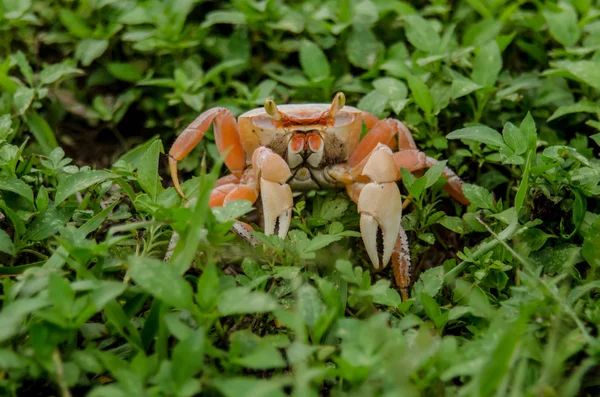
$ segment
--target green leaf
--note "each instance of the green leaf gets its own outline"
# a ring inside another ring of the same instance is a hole
[[[49,305],[50,303],[46,298],[39,296],[32,298],[20,299],[5,305],[0,313],[0,324],[3,324],[0,328],[0,342],[4,342],[18,333],[22,328],[22,323],[27,316],[32,313]]]
[[[161,140],[155,140],[141,157],[138,166],[138,181],[144,190],[152,199],[154,201],[159,192],[162,190],[158,173],[159,154],[164,152]]]
[[[463,76],[457,77],[452,80],[452,84],[451,89],[453,99],[457,99],[478,90],[483,87],[482,86]]]
[[[279,309],[279,306],[273,298],[265,293],[256,291],[249,291],[248,289],[239,287],[228,290],[220,296],[218,304],[218,309],[221,314],[225,316],[230,315],[253,313],[260,313],[273,311]]]
[[[505,124],[503,131],[503,138],[506,144],[515,154],[520,155],[524,153],[527,149],[527,139],[518,127],[513,124],[509,122]]]
[[[599,90],[600,90],[600,63],[587,60],[581,60],[579,61],[559,61],[554,63],[554,65],[558,70],[562,70],[566,72],[566,77],[583,82]]]
[[[404,15],[403,18],[406,23],[406,34],[408,41],[416,47],[416,48],[429,53],[435,53],[439,50],[440,44],[440,38],[437,32],[433,28],[430,22],[417,14]]]
[[[475,83],[485,87],[494,86],[502,67],[502,58],[500,50],[495,40],[494,40],[479,48],[479,50],[475,58],[471,78]]]
[[[19,87],[13,96],[14,103],[17,110],[22,116],[30,106],[34,98],[35,90],[31,88],[25,87]]]
[[[54,64],[46,67],[41,71],[40,76],[40,80],[41,84],[48,85],[54,83],[60,79],[67,76],[81,75],[84,74],[83,70],[79,69],[64,62],[62,63]]]
[[[264,343],[250,353],[245,355],[242,357],[231,359],[232,362],[250,369],[259,370],[263,370],[275,368],[282,368],[286,366],[286,363],[278,349],[274,346],[266,343]]]
[[[71,217],[74,211],[74,207],[55,207],[46,211],[34,219],[34,220],[29,226],[23,238],[25,241],[39,241],[44,240],[58,232],[66,223]]]
[[[13,242],[8,234],[4,230],[0,229],[0,252],[3,252],[12,256],[16,255],[15,254],[15,248]]]
[[[463,139],[472,140],[492,146],[502,148],[506,148],[506,145],[500,133],[484,125],[479,125],[456,130],[450,133],[445,137],[448,139]]]
[[[542,13],[548,25],[552,37],[566,47],[572,47],[577,43],[580,37],[581,33],[579,26],[576,12],[572,5],[561,1],[555,6],[547,7],[542,10]]]
[[[60,182],[56,190],[55,199],[55,204],[57,205],[75,193],[81,191],[106,180],[116,178],[116,175],[106,171],[89,170],[87,171],[81,171],[69,176]]]
[[[40,116],[35,110],[30,109],[25,115],[24,118],[26,123],[29,127],[40,147],[41,154],[47,155],[58,146],[54,133],[45,119]]]
[[[193,332],[190,336],[178,343],[173,350],[172,361],[172,374],[175,385],[177,385],[179,390],[183,388],[186,382],[191,379],[200,371],[204,364],[204,359],[205,331],[202,327]]]
[[[535,151],[537,146],[537,131],[535,122],[529,111],[526,116],[521,123],[519,127],[521,131],[525,136],[527,140],[529,150]]]
[[[109,41],[105,39],[93,39],[89,38],[78,42],[76,46],[75,53],[75,59],[79,60],[83,66],[89,66],[92,62],[100,57],[105,52],[109,45]]]
[[[217,273],[217,269],[214,263],[209,263],[198,280],[196,298],[196,300],[200,308],[207,311],[213,310],[216,306],[219,294],[219,278]]]
[[[346,51],[349,62],[355,66],[364,69],[371,69],[375,64],[381,51],[383,50],[382,45],[370,29],[364,27],[354,26],[350,32],[346,44]]]
[[[246,24],[246,16],[244,13],[236,11],[213,11],[207,14],[201,26],[203,29],[211,26],[215,24],[221,24],[242,25]]]
[[[85,39],[90,37],[93,32],[86,22],[85,19],[76,13],[65,7],[61,7],[59,10],[59,18],[61,22],[70,33],[80,39]]]
[[[408,84],[415,102],[424,113],[430,117],[433,113],[433,109],[434,105],[433,98],[429,89],[427,85],[418,77],[412,76],[408,76]]]
[[[553,114],[547,119],[548,122],[569,114],[578,113],[589,113],[600,114],[600,104],[590,101],[584,99],[574,104],[561,106],[555,110]]]
[[[478,208],[491,209],[493,208],[493,197],[491,193],[484,188],[480,186],[471,184],[463,184],[463,190],[464,194],[469,200],[471,204]]]
[[[438,223],[450,230],[456,233],[460,234],[464,234],[468,233],[468,228],[465,222],[461,218],[454,216],[446,216],[442,218],[436,223]]]
[[[378,90],[373,90],[362,98],[357,105],[359,109],[373,114],[378,117],[382,115],[387,105],[389,98],[386,94],[383,93]]]
[[[160,260],[145,257],[135,256],[129,256],[128,260],[130,264],[129,274],[136,283],[148,293],[170,305],[177,308],[190,308],[192,305],[192,288],[183,278],[178,272],[174,265]]]
[[[373,81],[373,85],[377,91],[384,94],[392,100],[401,100],[406,98],[408,94],[408,90],[406,85],[400,80],[390,77],[382,77],[384,78],[379,78]]]
[[[3,4],[3,13],[5,18],[9,20],[16,20],[20,18],[30,9],[31,5],[31,0],[4,0],[2,6]]]
[[[0,176],[0,190],[10,191],[19,195],[26,199],[33,207],[33,191],[30,186],[21,180],[13,176]]]
[[[444,160],[439,162],[427,170],[424,176],[426,180],[426,184],[425,188],[428,188],[434,185],[442,175],[447,163],[448,162]]]
[[[329,63],[325,55],[319,46],[311,41],[307,40],[303,40],[300,46],[300,50],[299,55],[300,59],[300,63],[304,72],[311,80],[316,81],[324,80],[330,76],[330,68]]]
[[[271,379],[258,379],[250,377],[234,377],[230,376],[226,377],[213,379],[212,384],[226,397],[252,396],[255,397],[283,397],[287,394],[283,393],[282,388],[283,384],[281,380]]]
[[[137,82],[143,79],[143,75],[139,69],[133,65],[129,63],[123,63],[111,62],[106,65],[107,69],[111,75],[120,80],[131,82]]]

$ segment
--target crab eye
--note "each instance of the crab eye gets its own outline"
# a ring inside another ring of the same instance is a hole
[[[277,107],[275,103],[272,99],[269,98],[265,100],[265,102],[264,107],[267,114],[268,114],[276,121],[282,120],[281,119],[281,114]]]
[[[332,103],[329,111],[329,115],[332,117],[336,116],[336,115],[340,109],[342,109],[345,105],[345,96],[342,92],[338,92],[335,96]]]

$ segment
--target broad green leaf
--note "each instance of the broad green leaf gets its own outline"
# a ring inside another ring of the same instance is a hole
[[[28,11],[32,4],[32,0],[4,0],[2,3],[2,10],[5,18],[9,20],[16,20],[20,18]]]
[[[205,329],[199,328],[192,333],[189,337],[179,342],[173,350],[172,361],[172,368],[173,380],[180,390],[181,390],[186,382],[191,379],[200,371],[204,364]]]
[[[475,58],[471,78],[475,83],[485,87],[494,86],[502,67],[502,58],[501,53],[496,41],[491,41],[480,48]]]
[[[346,42],[346,51],[349,62],[355,66],[364,69],[371,69],[375,64],[379,55],[383,49],[381,44],[371,30],[367,28],[354,26],[351,30]]]
[[[263,292],[255,291],[250,291],[245,288],[238,287],[228,290],[220,296],[218,304],[218,309],[221,314],[225,316],[231,315],[251,313],[260,313],[273,311],[279,309],[279,306],[275,300],[269,295]]]
[[[34,221],[29,225],[26,233],[23,237],[24,240],[35,241],[39,241],[44,240],[58,232],[70,219],[74,211],[75,207],[54,207],[46,211],[34,219]]]
[[[448,139],[463,139],[472,140],[492,146],[502,148],[507,147],[502,137],[502,135],[493,129],[483,125],[479,125],[456,130],[450,133],[445,137]]]
[[[572,47],[577,43],[581,34],[579,26],[576,12],[572,5],[566,2],[561,1],[557,5],[550,7],[546,7],[541,11],[548,25],[552,37],[566,47]]]
[[[437,32],[433,28],[430,22],[417,14],[404,15],[403,18],[406,23],[406,35],[409,42],[419,49],[429,53],[433,53],[437,52],[440,46],[440,38]]]
[[[442,218],[436,223],[438,223],[450,230],[460,234],[464,234],[468,233],[468,228],[465,222],[461,218],[454,216],[446,216]]]
[[[138,181],[146,193],[154,200],[162,188],[158,173],[158,166],[160,153],[164,153],[161,140],[155,140],[141,157],[138,166]]]
[[[46,120],[39,115],[35,110],[29,108],[29,111],[25,114],[24,119],[34,136],[40,147],[41,154],[48,155],[52,150],[58,146],[54,133]]]
[[[444,160],[439,162],[427,170],[424,176],[426,180],[426,188],[433,186],[442,175],[447,163],[448,162]]]
[[[0,252],[3,252],[12,256],[16,255],[15,254],[15,248],[13,242],[7,232],[1,229],[0,230]]]
[[[384,78],[379,78],[373,81],[373,85],[377,91],[386,95],[392,100],[398,100],[405,99],[408,94],[408,90],[406,85],[401,81],[397,79],[390,77],[382,77]]]
[[[556,61],[553,66],[557,69],[567,72],[566,77],[583,82],[595,88],[600,90],[600,63],[587,60],[581,60],[577,61]]]
[[[316,81],[324,80],[330,76],[330,68],[329,63],[324,53],[318,45],[311,41],[307,40],[303,40],[300,46],[300,50],[299,55],[300,59],[300,63],[304,72],[311,80]]]
[[[21,180],[13,176],[0,176],[0,190],[10,191],[19,195],[26,199],[33,207],[33,191],[30,186]]]
[[[551,121],[566,115],[576,113],[589,113],[600,114],[600,104],[587,100],[582,100],[577,103],[570,105],[564,105],[559,107],[546,121]]]
[[[358,108],[362,110],[373,114],[379,117],[381,117],[388,103],[389,97],[385,94],[376,89],[372,91],[366,95],[361,99],[357,105]]]
[[[216,307],[219,294],[219,278],[217,273],[217,269],[214,263],[209,263],[198,280],[196,298],[196,300],[200,308],[207,311],[212,310]]]
[[[506,144],[515,154],[520,155],[524,153],[527,149],[527,139],[518,127],[513,124],[509,122],[505,124],[503,131],[503,138]]]
[[[220,11],[213,11],[207,14],[205,18],[203,23],[201,24],[201,28],[206,28],[216,24],[244,25],[246,22],[246,17],[244,13],[236,11]]]
[[[281,380],[271,379],[258,379],[251,377],[235,377],[229,376],[227,377],[217,378],[211,381],[217,389],[226,397],[252,396],[255,397],[283,397],[287,395],[281,390],[284,384]]]
[[[81,75],[85,72],[82,70],[63,62],[63,63],[54,64],[46,67],[41,71],[40,76],[40,82],[46,85],[54,83],[60,79],[67,76]]]
[[[483,187],[471,184],[463,184],[463,190],[464,194],[469,200],[471,204],[478,208],[491,209],[493,208],[493,198],[492,194]]]
[[[0,324],[3,324],[0,328],[0,342],[4,342],[18,333],[22,328],[22,323],[28,315],[51,304],[45,297],[38,296],[33,298],[20,299],[5,305],[0,313]]]
[[[93,31],[88,25],[84,18],[78,14],[65,7],[61,7],[59,10],[59,18],[62,23],[69,32],[73,35],[80,39],[85,39],[91,37]]]
[[[408,76],[408,84],[415,102],[424,113],[429,116],[433,115],[433,110],[434,104],[432,95],[428,87],[419,77],[413,76]]]
[[[105,39],[94,39],[90,38],[78,42],[76,46],[75,53],[75,58],[79,60],[83,66],[88,66],[95,60],[101,56],[105,52],[109,45],[109,41]]]
[[[111,62],[106,65],[107,69],[111,75],[120,80],[131,82],[137,82],[143,79],[143,76],[140,70],[135,66],[129,63],[125,63]]]
[[[35,90],[31,88],[25,87],[19,87],[15,93],[13,97],[14,103],[17,110],[22,116],[30,106],[34,98]]]
[[[78,192],[109,179],[112,179],[118,176],[106,171],[92,170],[87,171],[83,171],[70,175],[60,182],[56,190],[55,199],[55,204],[57,205],[72,195]]]
[[[192,307],[192,288],[178,272],[173,264],[159,260],[145,257],[135,256],[130,256],[128,259],[130,266],[129,274],[134,281],[148,293],[157,298],[174,307],[183,309]]]
[[[463,76],[459,78],[453,78],[452,83],[451,90],[453,99],[457,99],[476,91],[482,87],[482,86],[467,78]]]

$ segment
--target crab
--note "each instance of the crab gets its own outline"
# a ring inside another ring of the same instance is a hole
[[[204,111],[179,135],[169,152],[169,166],[175,189],[185,198],[178,179],[177,163],[186,157],[201,140],[210,126],[214,123],[214,135],[218,151],[225,156],[224,163],[231,173],[217,181],[210,197],[210,207],[218,207],[234,200],[247,200],[254,204],[261,196],[265,235],[276,234],[285,239],[291,222],[294,193],[315,189],[345,189],[360,213],[360,231],[369,259],[376,270],[382,269],[392,260],[395,280],[405,300],[410,282],[411,267],[408,239],[401,225],[403,203],[397,182],[401,179],[401,168],[413,172],[431,167],[439,162],[418,149],[410,132],[404,124],[393,118],[379,119],[371,114],[345,104],[345,95],[339,91],[330,104],[290,104],[277,106],[272,99],[267,99],[263,107],[248,111],[236,119],[231,111],[220,106]],[[446,178],[445,190],[462,204],[470,204],[463,192],[461,179],[447,166],[442,173]],[[251,227],[239,221],[234,224],[233,230],[244,239],[251,241]],[[361,140],[363,122],[369,130]]]

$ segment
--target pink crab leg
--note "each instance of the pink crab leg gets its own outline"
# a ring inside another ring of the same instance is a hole
[[[187,156],[201,140],[214,120],[214,129],[215,139],[219,153],[227,152],[225,163],[232,173],[239,178],[241,176],[246,164],[244,152],[240,140],[237,129],[237,123],[232,113],[227,109],[220,107],[215,107],[204,112],[199,116],[181,133],[173,145],[169,153],[169,163],[171,175],[174,183],[174,187],[181,196],[185,197],[179,183],[177,171],[177,162],[181,160]]]
[[[233,175],[228,175],[221,178],[216,182],[211,194],[209,203],[210,207],[219,207],[225,205],[230,201],[239,200],[246,200],[254,204],[258,197],[258,184],[256,180],[255,173],[252,168],[248,168],[244,173],[240,179]],[[232,227],[232,231],[252,245],[258,245],[259,241],[252,236],[253,228],[248,224],[237,220]]]
[[[399,121],[394,119],[389,118],[381,120],[374,125],[361,141],[349,158],[348,163],[351,167],[355,167],[371,153],[379,143],[386,144],[393,142],[394,137],[398,135],[398,146],[404,148],[416,148],[416,145],[407,127]],[[372,115],[367,116],[366,122],[367,126],[373,122]],[[364,112],[362,117],[365,117]]]
[[[259,181],[263,207],[264,223],[264,232],[266,235],[277,234],[281,239],[285,237],[290,226],[293,203],[292,192],[290,186],[286,183],[292,176],[288,165],[282,157],[274,153],[271,149],[264,147],[260,147],[255,150],[252,159],[253,169],[256,169],[256,175]]]
[[[432,167],[439,162],[436,159],[426,156],[426,154],[416,149],[401,149],[400,151],[393,154],[393,159],[398,170],[404,168],[410,172]],[[461,179],[449,168],[445,167],[442,174],[447,180],[444,188],[451,196],[464,205],[470,205],[469,201],[465,196],[462,189],[463,183]]]

